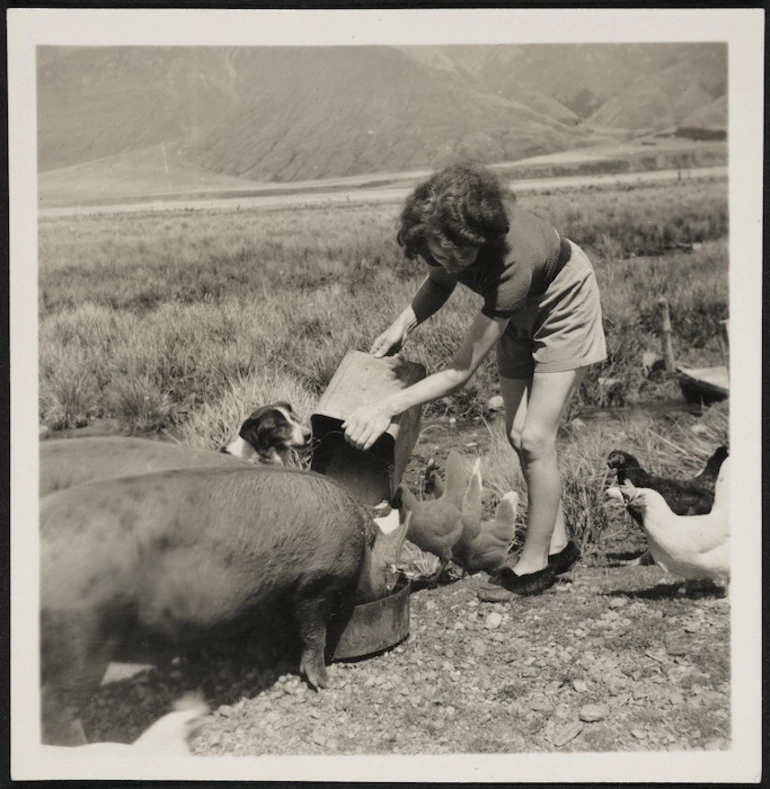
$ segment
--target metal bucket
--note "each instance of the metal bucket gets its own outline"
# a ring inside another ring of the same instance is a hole
[[[358,351],[349,351],[344,357],[310,419],[313,436],[312,470],[333,478],[347,487],[364,504],[375,505],[386,499],[390,499],[398,486],[419,434],[421,408],[417,406],[395,417],[389,428],[366,453],[346,443],[341,425],[356,408],[403,389],[425,377],[426,371],[423,365],[405,360],[397,356],[380,358]]]
[[[351,615],[338,637],[334,630],[339,631],[340,623],[330,622],[330,641],[337,639],[334,647],[333,660],[349,659],[373,654],[396,645],[409,636],[409,607],[410,583],[406,576],[401,575],[392,593],[382,599],[355,606]]]

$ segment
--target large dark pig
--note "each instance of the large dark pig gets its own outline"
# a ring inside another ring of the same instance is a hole
[[[40,443],[40,496],[76,485],[92,481],[164,471],[189,468],[242,466],[247,462],[228,454],[150,439],[120,436],[100,436],[45,440]]]
[[[47,710],[77,703],[97,686],[118,647],[142,643],[173,654],[249,628],[263,616],[280,609],[293,614],[302,646],[300,669],[313,687],[325,686],[328,680],[325,666],[326,626],[332,613],[357,599],[371,599],[372,553],[376,528],[364,509],[343,487],[322,475],[290,469],[236,464],[233,468],[188,469],[95,482],[56,492],[42,499],[40,519],[41,557],[41,669]]]

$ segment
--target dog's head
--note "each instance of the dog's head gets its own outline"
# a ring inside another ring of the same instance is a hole
[[[260,462],[279,465],[285,464],[292,449],[306,448],[310,440],[311,430],[295,420],[291,405],[284,400],[262,407],[253,412],[243,423],[239,431],[238,437],[219,450],[248,460],[258,458]]]

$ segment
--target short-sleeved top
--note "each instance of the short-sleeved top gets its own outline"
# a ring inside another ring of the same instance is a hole
[[[481,312],[489,318],[509,318],[523,307],[529,297],[542,295],[562,268],[564,261],[564,242],[557,231],[547,222],[532,214],[511,206],[508,210],[509,226],[507,238],[508,252],[486,246],[481,247],[475,261],[455,278],[485,299]],[[423,259],[431,266],[439,266],[425,248],[420,252]]]

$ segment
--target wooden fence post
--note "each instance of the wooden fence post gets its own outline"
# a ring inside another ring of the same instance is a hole
[[[666,298],[662,298],[658,301],[658,305],[661,311],[661,317],[662,323],[661,328],[663,335],[663,349],[665,368],[667,372],[675,372],[675,363],[672,342],[672,328],[670,319],[669,306]]]
[[[721,352],[723,363],[727,370],[729,375],[729,321],[728,319],[720,321],[720,325],[721,331],[719,336],[720,342]]]

